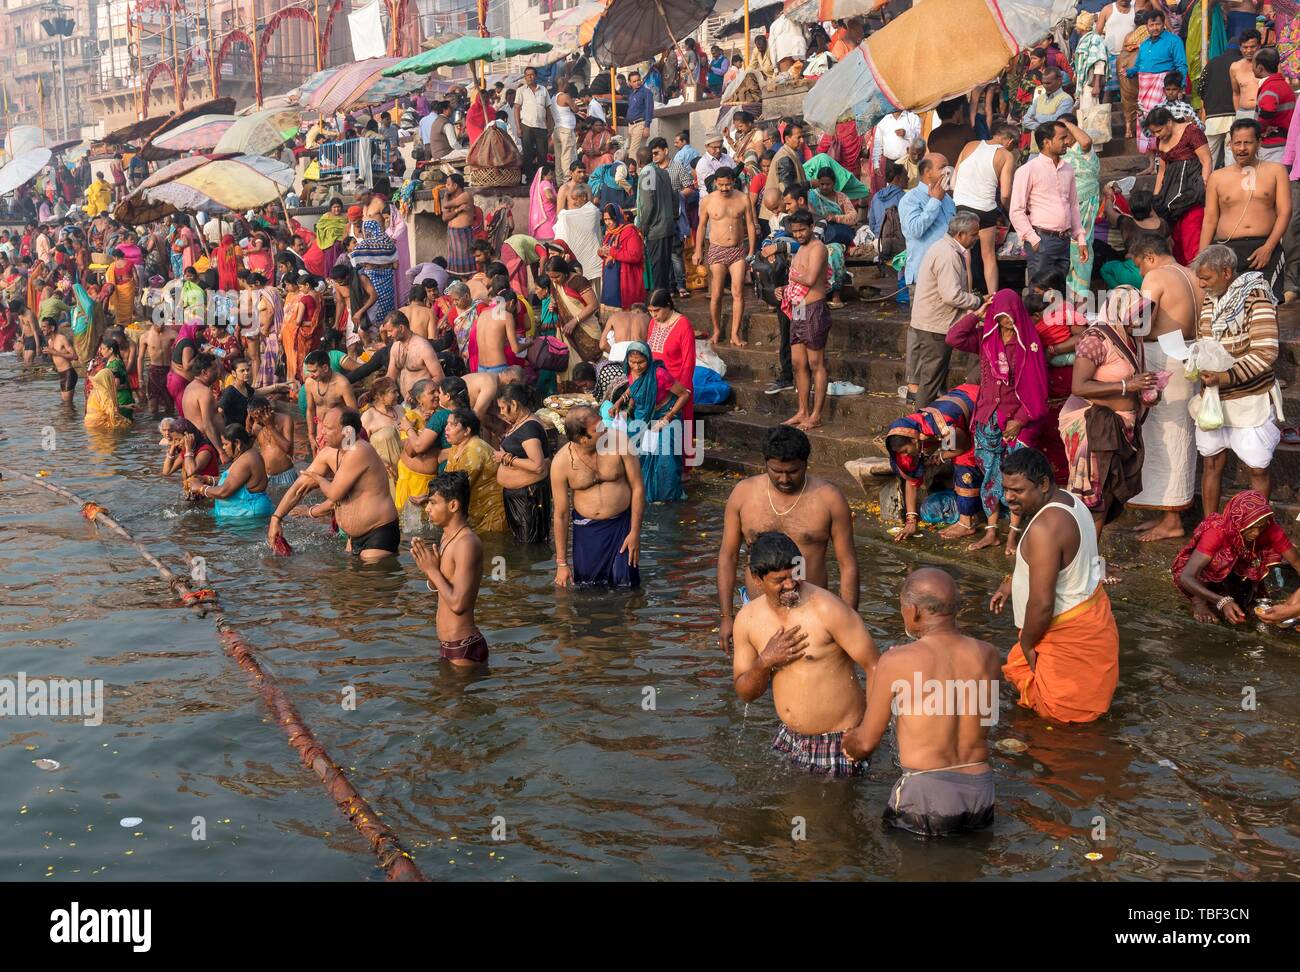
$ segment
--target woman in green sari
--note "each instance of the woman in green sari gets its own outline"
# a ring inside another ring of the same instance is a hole
[[[1081,226],[1088,244],[1086,261],[1080,259],[1080,248],[1074,240],[1070,245],[1071,260],[1067,289],[1073,297],[1086,298],[1091,295],[1091,283],[1094,259],[1092,236],[1100,205],[1100,187],[1099,183],[1100,161],[1093,147],[1091,138],[1078,126],[1075,116],[1067,113],[1059,119],[1068,129],[1067,149],[1064,158],[1074,170]]]

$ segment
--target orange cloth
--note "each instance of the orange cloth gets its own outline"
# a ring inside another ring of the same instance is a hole
[[[1036,649],[1036,668],[1031,671],[1018,641],[1010,653],[1001,673],[1020,691],[1019,705],[1032,709],[1040,716],[1067,723],[1091,722],[1107,712],[1119,678],[1118,632],[1108,596],[1100,584],[1089,599],[1054,618]]]

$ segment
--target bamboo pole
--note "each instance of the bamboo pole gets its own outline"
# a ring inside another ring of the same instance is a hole
[[[212,25],[212,19],[211,0],[205,0],[205,10],[207,45],[207,54],[210,82],[210,98],[217,98],[218,83],[216,64],[216,56],[217,52],[214,46],[214,39]]]
[[[261,67],[259,49],[258,27],[256,13],[256,0],[251,0],[250,7],[252,12],[250,36],[252,40],[255,102],[258,108],[262,108],[262,90]]]
[[[749,0],[744,0],[744,33],[745,37],[744,48],[744,65],[746,70],[750,68],[751,48],[750,25],[750,4]]]
[[[172,56],[174,91],[177,109],[178,113],[184,110],[184,97],[181,87],[181,82],[176,27],[176,17],[172,16],[171,22]]]
[[[611,65],[610,70],[611,102],[611,134],[616,137],[618,124],[617,107],[616,68]]]
[[[319,71],[323,69],[323,55],[321,37],[320,10],[320,0],[315,0],[314,7],[314,38],[316,58],[316,70]]]

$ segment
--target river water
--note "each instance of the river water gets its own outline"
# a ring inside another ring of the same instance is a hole
[[[1133,583],[1154,593],[1116,606],[1122,630],[1121,679],[1110,716],[1087,728],[1050,727],[1003,696],[997,736],[1023,740],[1027,753],[995,756],[999,804],[996,825],[981,835],[928,843],[882,829],[879,818],[897,767],[891,739],[864,781],[827,783],[789,769],[768,748],[776,723],[769,696],[746,707],[732,693],[729,663],[716,646],[713,570],[729,476],[699,475],[687,503],[650,511],[642,541],[643,590],[633,594],[554,593],[546,552],[487,537],[485,555],[497,566],[479,598],[478,619],[492,646],[490,670],[467,678],[439,663],[432,599],[408,555],[391,568],[360,568],[316,525],[290,520],[291,559],[272,557],[261,532],[217,527],[209,512],[181,500],[178,482],[158,478],[162,455],[150,423],[113,438],[85,432],[80,391],[75,412],[59,403],[53,379],[25,375],[9,355],[0,359],[0,465],[49,479],[101,504],[172,568],[183,569],[181,549],[202,557],[228,616],[261,653],[317,736],[434,879],[1279,879],[1300,877],[1299,654],[1296,641],[1194,625],[1157,570]],[[129,545],[96,531],[70,503],[26,483],[0,483],[0,674],[104,680],[104,723],[12,715],[0,719],[0,878],[11,880],[374,880],[383,877],[368,849],[292,752],[245,675],[223,653],[212,625],[181,606]],[[903,637],[895,603],[899,581],[925,554],[897,549],[861,530],[862,614],[882,647]],[[955,569],[966,597],[963,627],[1007,649],[1015,639],[1010,617],[992,618],[983,607],[1001,564],[991,556]],[[1243,708],[1243,689],[1253,689],[1255,708]]]

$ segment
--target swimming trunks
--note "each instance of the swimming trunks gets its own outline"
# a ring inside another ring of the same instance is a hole
[[[171,395],[167,387],[167,376],[171,373],[169,368],[165,365],[148,365],[147,370],[147,397],[156,402],[165,402],[171,399]]]
[[[75,369],[69,368],[68,370],[59,372],[59,386],[61,391],[70,392],[74,391],[78,385],[79,377]]]
[[[36,339],[32,336],[24,336],[22,340],[23,350],[35,352],[37,349],[37,344]]]
[[[298,471],[292,466],[282,472],[268,476],[268,488],[272,487],[279,488],[287,488],[292,485],[298,479]]]
[[[379,550],[394,554],[400,550],[400,529],[398,520],[394,519],[365,533],[351,538],[352,554],[357,555],[366,550]]]
[[[575,517],[572,522],[573,544],[573,579],[575,586],[599,586],[621,588],[640,587],[639,569],[629,564],[627,552],[620,549],[631,530],[631,508],[612,518],[600,520]]]
[[[479,365],[476,372],[483,373],[493,373],[491,374],[501,373],[511,366],[508,364],[504,364],[500,365],[494,366]]]
[[[466,660],[476,663],[483,663],[487,661],[489,652],[489,646],[481,632],[476,630],[474,634],[466,638],[454,641],[441,641],[441,658],[449,661]]]
[[[743,244],[732,246],[720,246],[710,241],[706,256],[706,265],[720,264],[729,266],[733,263],[742,261],[746,258],[748,251],[747,245]]]
[[[829,311],[825,299],[802,303],[802,313],[791,318],[790,339],[791,344],[802,344],[812,350],[823,350],[826,345],[831,323]]]
[[[903,767],[903,775],[894,786],[883,814],[883,820],[887,825],[923,836],[943,836],[985,828],[993,823],[995,797],[994,778],[991,768],[980,774],[968,774],[947,770],[913,771]]]
[[[869,760],[854,761],[845,755],[842,747],[843,731],[808,736],[795,732],[783,724],[772,741],[772,750],[785,754],[793,765],[811,772],[826,774],[835,777],[855,777],[864,775],[869,767]]]

